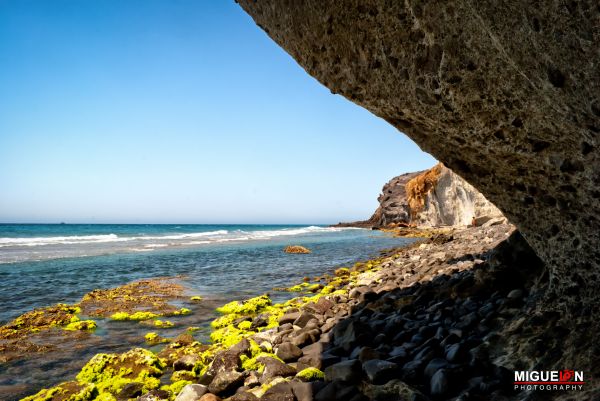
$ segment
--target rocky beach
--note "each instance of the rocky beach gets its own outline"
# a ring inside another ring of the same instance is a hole
[[[333,276],[319,278],[321,284],[304,283],[289,289],[304,293],[283,303],[273,303],[267,295],[229,303],[216,309],[223,315],[212,322],[211,344],[200,344],[189,331],[173,339],[148,336],[150,342],[165,342],[164,347],[155,353],[139,348],[120,354],[100,354],[91,359],[74,379],[39,393],[24,400],[176,400],[180,401],[235,400],[493,400],[530,399],[526,392],[514,391],[512,383],[512,370],[529,364],[520,348],[544,346],[558,351],[561,343],[561,327],[552,325],[552,319],[532,313],[536,302],[547,283],[540,275],[542,264],[510,224],[491,224],[480,227],[453,229],[405,248],[389,250],[380,258],[338,269]]]
[[[521,234],[487,199],[440,163],[429,170],[395,177],[383,187],[379,208],[368,221],[338,224],[370,227],[386,232],[385,236],[412,237],[412,243],[382,251],[380,257],[340,267],[330,273],[309,277],[288,287],[272,288],[273,292],[290,294],[276,301],[267,293],[218,305],[208,332],[200,339],[196,308],[181,305],[204,305],[207,301],[201,294],[185,298],[183,286],[173,277],[137,281],[113,289],[92,291],[75,304],[63,304],[24,314],[1,328],[3,358],[47,352],[35,337],[55,327],[61,328],[66,341],[76,341],[96,329],[96,318],[136,323],[147,328],[144,345],[122,353],[101,353],[93,356],[73,378],[23,399],[27,401],[159,401],[265,400],[270,401],[385,401],[593,399],[598,389],[581,384],[566,392],[547,387],[536,392],[515,382],[515,371],[548,366],[558,370],[565,359],[562,350],[569,329],[561,323],[559,313],[538,308],[550,283],[543,264]],[[304,258],[314,254],[307,246],[291,245],[278,250],[287,257]],[[163,332],[185,315],[188,329]],[[585,373],[595,375],[597,368]]]

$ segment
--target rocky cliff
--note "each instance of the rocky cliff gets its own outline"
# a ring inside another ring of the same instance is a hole
[[[481,225],[492,219],[504,218],[502,213],[478,191],[462,178],[440,163],[429,170],[403,174],[394,178],[385,184],[378,198],[380,205],[369,220],[350,224],[380,228],[387,228],[401,226],[431,227]]]
[[[366,108],[408,135],[420,146],[477,188],[519,228],[550,270],[551,288],[549,298],[557,301],[554,307],[574,313],[581,311],[581,303],[600,305],[597,287],[600,280],[600,167],[600,69],[597,64],[600,54],[599,8],[596,1],[498,1],[396,2],[378,0],[354,1],[310,0],[299,2],[268,0],[237,0],[261,28],[308,72],[331,90]]]
[[[365,0],[357,1],[308,0],[300,2],[272,0],[237,0],[259,25],[309,73],[332,91],[371,111],[411,137],[422,149],[431,154],[478,189],[514,223],[546,265],[549,288],[539,305],[540,310],[563,317],[564,341],[560,354],[581,356],[575,362],[586,369],[597,366],[598,347],[589,337],[600,330],[600,324],[596,318],[600,303],[600,202],[600,69],[597,64],[600,57],[600,9],[596,1],[475,1],[458,0],[442,2]],[[552,362],[544,358],[543,368],[564,368],[560,357]],[[552,351],[540,349],[532,352],[552,359]]]

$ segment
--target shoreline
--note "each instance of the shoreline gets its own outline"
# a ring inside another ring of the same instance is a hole
[[[501,291],[488,294],[486,280],[494,282],[496,273],[490,270],[491,252],[515,230],[510,224],[497,226],[459,229],[450,234],[442,234],[393,251],[380,258],[356,264],[352,269],[340,269],[317,289],[309,284],[295,286],[316,292],[274,305],[267,296],[262,296],[241,302],[234,301],[217,309],[223,315],[212,322],[211,345],[201,345],[189,335],[181,335],[158,353],[158,359],[132,377],[115,375],[88,377],[79,373],[79,383],[63,384],[59,390],[45,390],[25,400],[43,400],[52,391],[75,395],[106,401],[133,394],[141,400],[162,399],[173,400],[178,392],[213,393],[207,400],[227,399],[236,400],[272,399],[309,400],[337,400],[342,393],[360,399],[384,399],[389,392],[442,399],[466,388],[447,384],[460,370],[472,376],[474,364],[488,375],[464,378],[469,390],[507,399],[515,397],[497,379],[506,375],[506,368],[493,364],[490,357],[484,357],[483,347],[501,330],[496,319],[513,320],[530,295],[524,292],[525,286],[516,279]],[[151,358],[139,349],[117,356],[102,356],[113,361],[119,359]],[[452,327],[482,308],[488,310],[480,323],[477,313],[464,327]],[[459,304],[460,316],[441,318],[451,309],[448,303]],[[103,371],[95,357],[82,371]],[[482,283],[469,286],[464,285],[478,276]],[[474,350],[481,353],[467,361]],[[468,383],[473,378],[478,378],[475,386]],[[430,318],[419,319],[422,313]]]

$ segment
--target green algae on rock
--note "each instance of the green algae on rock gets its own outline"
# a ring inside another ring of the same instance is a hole
[[[79,304],[84,314],[88,316],[105,317],[114,317],[118,320],[141,320],[150,319],[147,314],[155,314],[152,317],[174,314],[179,311],[176,307],[168,303],[169,300],[181,297],[184,287],[175,282],[176,278],[163,277],[152,279],[135,281],[122,286],[109,289],[99,289],[92,291],[84,296]]]
[[[309,367],[304,369],[297,373],[295,377],[301,379],[299,380],[306,381],[323,380],[325,377],[324,373],[320,370],[314,367]]]
[[[91,383],[95,385],[99,393],[109,393],[116,396],[127,383],[138,382],[143,383],[143,388],[147,391],[159,387],[160,382],[158,378],[162,375],[165,366],[158,356],[150,351],[140,348],[135,348],[121,355],[113,354],[97,354],[85,365],[77,376],[77,380],[81,383]]]
[[[97,400],[98,391],[95,385],[90,383],[81,383],[74,381],[66,382],[49,389],[44,389],[34,395],[23,398],[21,401],[86,401],[95,399]]]

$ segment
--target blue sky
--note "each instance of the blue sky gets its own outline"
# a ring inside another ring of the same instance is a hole
[[[397,174],[432,167],[434,159],[421,151],[412,141],[380,119],[320,85],[261,31],[233,1],[130,0],[126,1],[1,0],[0,5],[0,222],[30,222],[285,223],[326,223],[367,218],[374,211],[382,184]]]

